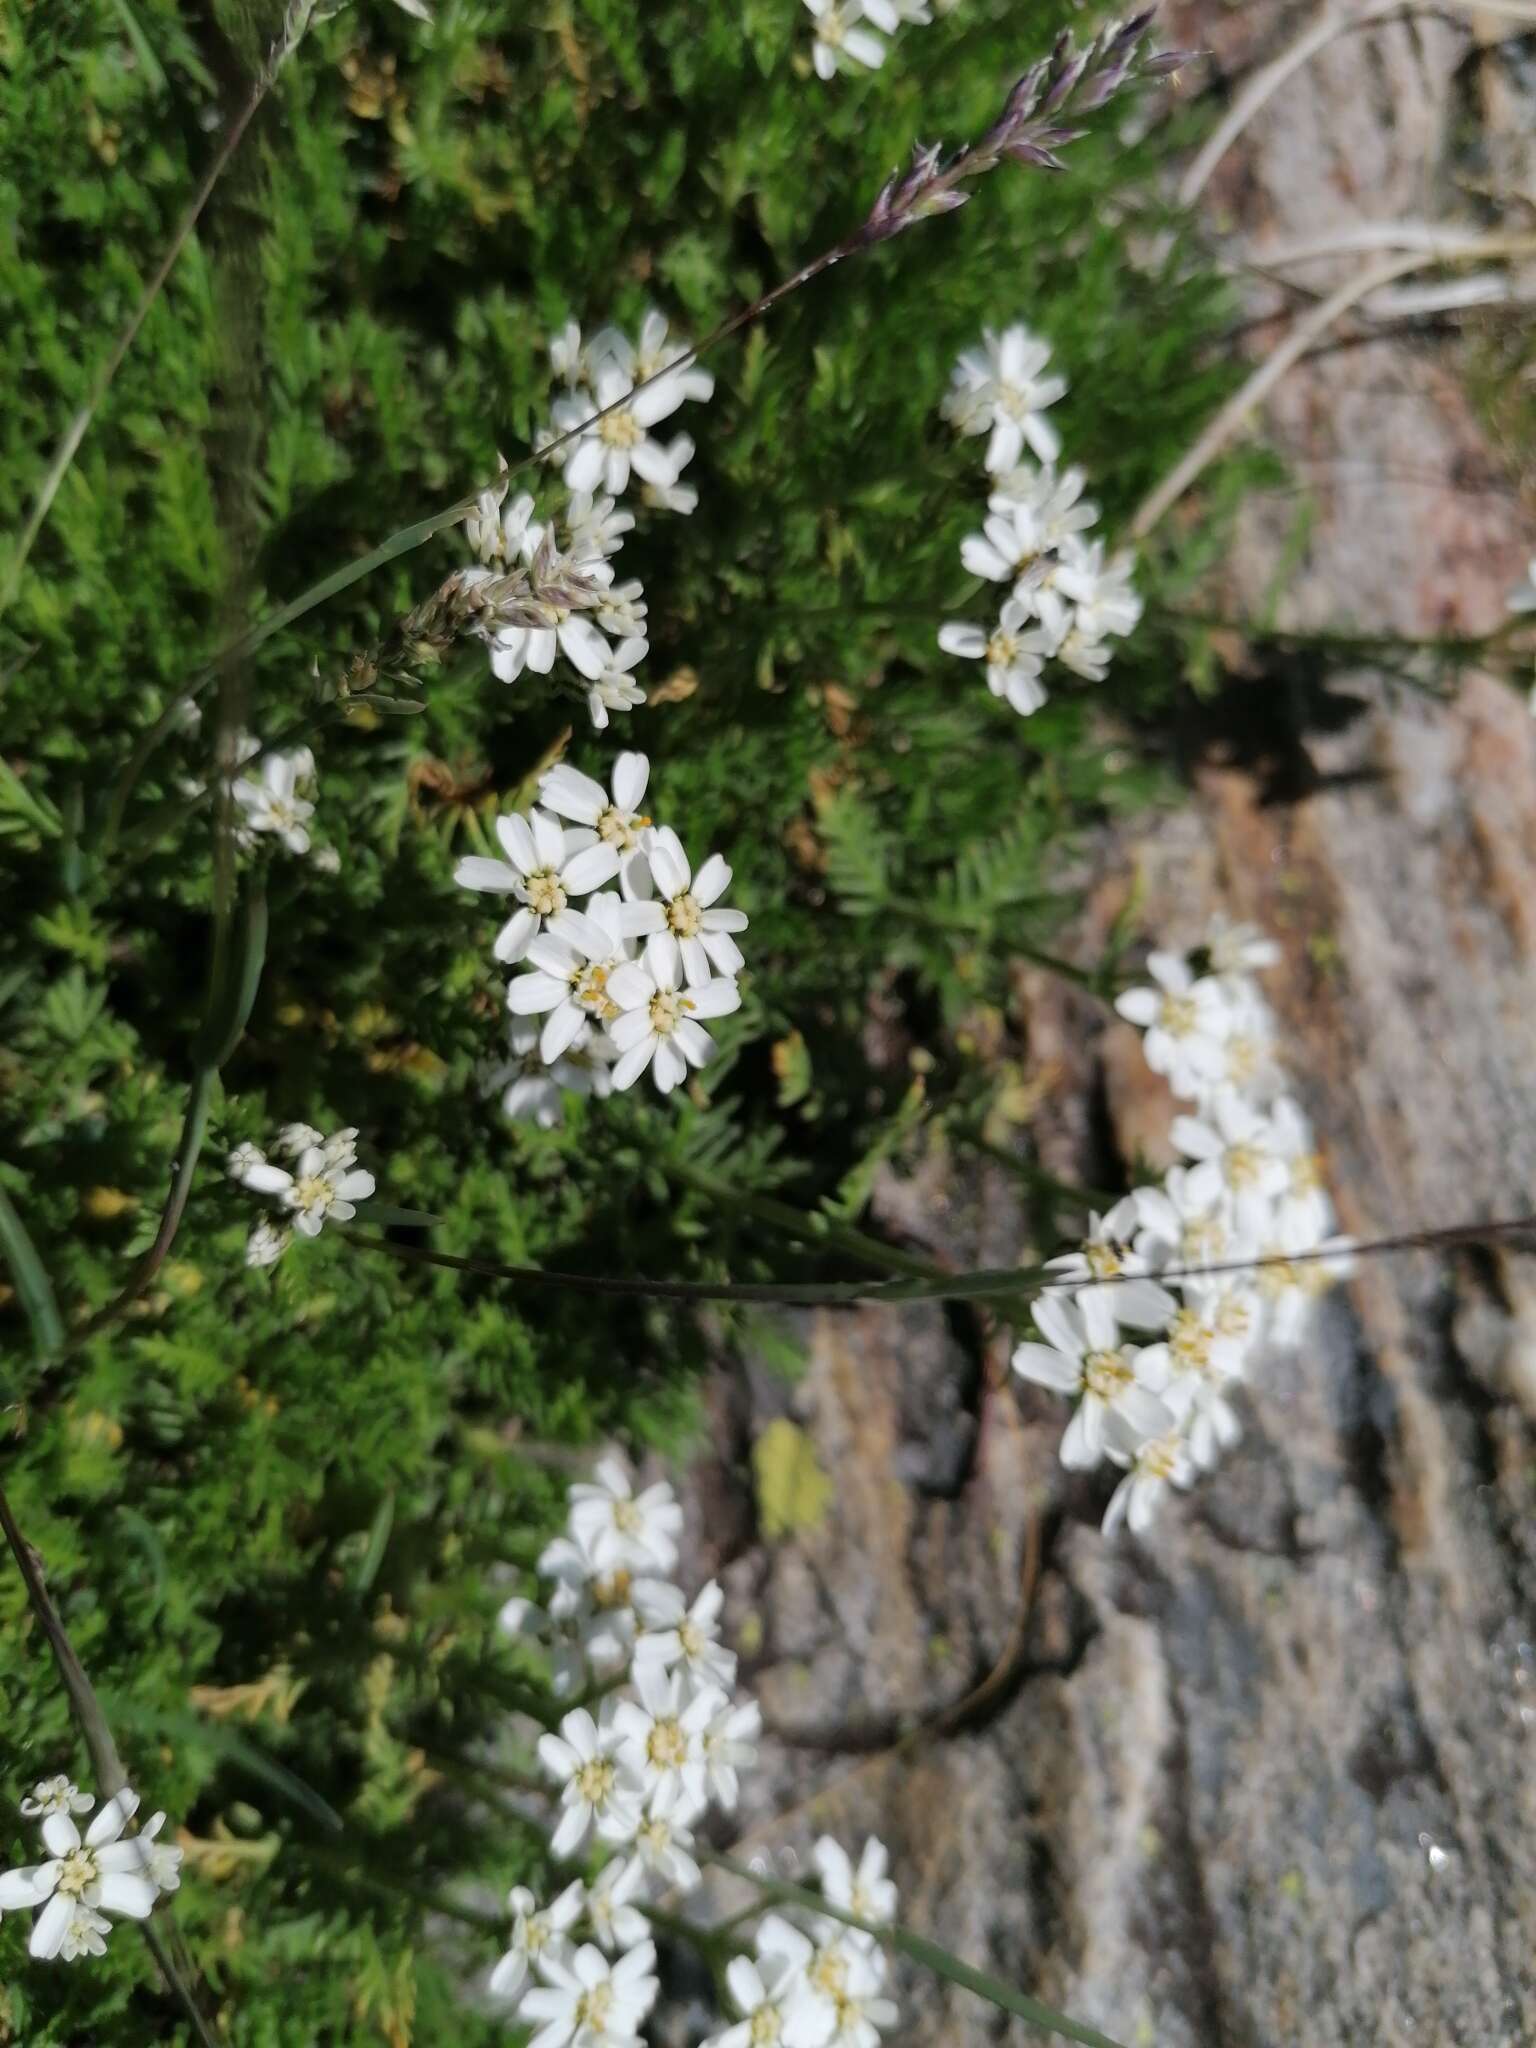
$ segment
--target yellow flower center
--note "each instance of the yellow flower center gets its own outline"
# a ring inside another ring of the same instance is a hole
[[[542,870],[529,876],[524,886],[525,899],[529,908],[541,916],[552,917],[566,907],[567,897],[556,873],[552,870]]]
[[[685,1618],[678,1626],[678,1635],[680,1644],[686,1657],[695,1660],[702,1652],[705,1645],[705,1638],[695,1624],[689,1619]]]
[[[631,850],[637,843],[640,830],[652,823],[648,816],[629,817],[616,807],[609,805],[600,813],[595,826],[600,838],[605,843]]]
[[[1186,996],[1165,995],[1161,1001],[1160,1022],[1164,1030],[1176,1037],[1188,1035],[1194,1032],[1197,1026],[1198,1014],[1194,1002]]]
[[[987,644],[986,659],[989,666],[1008,668],[1013,666],[1019,654],[1019,645],[1017,636],[1000,628],[992,634]]]
[[[758,2008],[752,2015],[748,2025],[748,2040],[752,2048],[772,2048],[782,2040],[781,2018],[773,2007],[764,2005]]]
[[[1187,1309],[1178,1310],[1169,1327],[1168,1340],[1171,1349],[1182,1365],[1191,1370],[1202,1373],[1209,1370],[1211,1362],[1212,1333],[1193,1310]]]
[[[1215,1318],[1217,1330],[1222,1335],[1241,1339],[1248,1334],[1252,1321],[1252,1312],[1245,1302],[1235,1296],[1228,1296],[1219,1301]]]
[[[63,1895],[78,1898],[98,1879],[99,1874],[95,1858],[90,1852],[82,1848],[76,1848],[63,1859],[56,1889]]]
[[[611,1759],[600,1757],[586,1762],[577,1773],[575,1781],[582,1801],[596,1808],[605,1803],[613,1790],[616,1774],[615,1766]]]
[[[1123,1260],[1120,1250],[1116,1246],[1106,1243],[1090,1242],[1084,1245],[1084,1255],[1091,1272],[1098,1278],[1110,1278],[1122,1272]]]
[[[604,2033],[613,2002],[613,1992],[609,1983],[600,1983],[583,1992],[576,2004],[575,2017],[578,2032],[583,2027],[587,2027],[600,2036]]]
[[[1123,1349],[1088,1352],[1083,1360],[1083,1383],[1085,1391],[1107,1402],[1113,1400],[1134,1378]]]
[[[695,937],[702,926],[703,910],[691,892],[686,891],[671,899],[667,907],[666,923],[671,932],[679,937]]]
[[[296,1205],[306,1211],[328,1209],[336,1199],[336,1188],[326,1175],[303,1175],[296,1181],[293,1192]]]
[[[1252,1146],[1236,1145],[1229,1148],[1224,1161],[1224,1173],[1230,1187],[1240,1189],[1253,1186],[1257,1180],[1261,1166],[1261,1156]]]
[[[1164,1480],[1171,1480],[1177,1468],[1179,1453],[1179,1439],[1171,1435],[1147,1443],[1138,1454],[1137,1461],[1140,1470],[1149,1476]]]
[[[1322,1186],[1322,1159],[1318,1153],[1299,1155],[1291,1164],[1290,1174],[1292,1190],[1299,1195],[1316,1191]]]
[[[823,1950],[813,1960],[808,1976],[812,1987],[833,2000],[841,2000],[846,1987],[847,1967],[845,1958],[835,1950]]]
[[[571,977],[574,998],[580,1006],[592,1014],[609,1019],[618,1014],[618,1009],[605,992],[610,970],[607,965],[599,964],[575,969]]]
[[[692,1002],[676,990],[658,990],[649,1003],[649,1017],[653,1031],[659,1036],[669,1036],[676,1030],[685,1013],[693,1008]]]
[[[628,408],[622,408],[609,414],[598,422],[597,435],[609,447],[626,451],[638,445],[645,437],[645,430],[635,418]]]
[[[593,1581],[592,1592],[595,1605],[604,1611],[621,1608],[629,1604],[632,1581],[630,1571],[620,1568]]]
[[[688,1753],[688,1738],[676,1718],[666,1718],[655,1721],[647,1738],[647,1759],[655,1768],[663,1770],[679,1768],[686,1762]]]

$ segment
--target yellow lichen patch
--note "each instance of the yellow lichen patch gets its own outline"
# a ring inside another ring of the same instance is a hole
[[[833,1483],[820,1466],[811,1439],[788,1418],[779,1418],[770,1423],[751,1448],[759,1517],[764,1534],[770,1538],[814,1530],[823,1523],[833,1492]]]

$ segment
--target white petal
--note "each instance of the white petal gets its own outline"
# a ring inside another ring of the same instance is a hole
[[[513,964],[524,957],[539,927],[539,917],[527,907],[520,907],[507,921],[498,933],[493,949],[494,957],[503,964]]]
[[[572,858],[561,871],[562,886],[572,893],[582,895],[588,894],[600,888],[619,873],[620,855],[617,848],[600,840]]]

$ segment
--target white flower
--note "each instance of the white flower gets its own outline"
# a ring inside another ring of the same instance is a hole
[[[490,650],[492,672],[503,682],[515,682],[525,668],[536,675],[551,673],[557,653],[563,654],[589,684],[601,676],[611,660],[613,652],[605,636],[585,613],[551,605],[546,607],[554,622],[546,627],[501,627]],[[596,575],[595,565],[588,565],[587,574]]]
[[[95,1805],[94,1795],[82,1793],[77,1785],[62,1774],[36,1783],[30,1796],[24,1796],[19,1803],[20,1813],[29,1818],[40,1818],[53,1813],[85,1814]]]
[[[236,1146],[229,1154],[226,1163],[226,1170],[230,1178],[243,1184],[249,1171],[266,1163],[264,1152],[253,1143],[247,1141]]]
[[[1034,1304],[1030,1313],[1047,1343],[1022,1342],[1014,1349],[1012,1368],[1023,1377],[1063,1393],[1081,1396],[1059,1451],[1063,1465],[1074,1468],[1093,1467],[1108,1448],[1132,1449],[1143,1439],[1166,1432],[1173,1420],[1143,1362],[1145,1353],[1119,1343],[1116,1323],[1103,1288],[1086,1288],[1070,1304],[1050,1296]]]
[[[166,1821],[165,1812],[158,1811],[140,1829],[136,1840],[149,1876],[160,1893],[174,1892],[180,1888],[181,1878],[180,1873],[185,1851],[170,1843],[160,1843],[157,1839]]]
[[[546,1733],[539,1739],[538,1756],[548,1774],[561,1783],[562,1815],[550,1841],[551,1853],[559,1860],[569,1859],[580,1849],[593,1829],[604,1842],[617,1843],[631,1840],[642,1816],[641,1782],[621,1755],[624,1737],[613,1721],[611,1702],[605,1701],[598,1722],[584,1709],[578,1707],[561,1720],[559,1735]]]
[[[249,1268],[258,1269],[271,1267],[282,1257],[292,1242],[292,1230],[264,1216],[249,1233],[244,1253],[244,1262]]]
[[[1026,444],[1043,464],[1054,464],[1060,451],[1060,436],[1042,414],[1066,393],[1066,379],[1045,373],[1050,359],[1050,347],[1020,323],[999,334],[986,331],[983,349],[964,351],[958,361],[943,411],[965,435],[990,431],[985,467],[994,474],[1016,469]]]
[[[600,1946],[609,1951],[632,1949],[648,1938],[649,1924],[644,1915],[632,1902],[644,1883],[644,1865],[637,1859],[616,1858],[605,1865],[595,1881],[587,1887],[585,1908],[586,1918]]]
[[[626,1472],[615,1457],[598,1462],[591,1481],[574,1483],[569,1490],[571,1536],[589,1543],[599,1569],[623,1568],[644,1573],[669,1573],[675,1568],[678,1556],[677,1540],[683,1528],[683,1513],[669,1484],[659,1481],[636,1496]]]
[[[582,429],[564,456],[564,480],[573,493],[603,491],[617,498],[627,489],[632,471],[643,481],[674,481],[667,451],[650,436],[649,429],[671,415],[688,397],[683,374],[667,375],[637,388],[636,381],[620,364],[609,359],[598,369],[592,404],[583,395],[559,399],[553,409],[554,424],[563,432]]]
[[[756,1760],[758,1741],[761,1735],[761,1711],[756,1701],[749,1700],[738,1704],[725,1703],[703,1733],[702,1744],[709,1798],[727,1811],[734,1811],[739,1799],[739,1772],[752,1766]]]
[[[684,365],[683,359],[693,353],[687,343],[670,339],[668,319],[656,308],[650,308],[642,321],[638,343],[633,346],[622,332],[610,325],[593,338],[592,353],[600,362],[614,364],[639,384],[675,367],[684,399],[699,402],[710,400],[714,390],[714,376],[695,361]]]
[[[1264,1308],[1263,1336],[1266,1343],[1283,1352],[1294,1348],[1302,1339],[1310,1312],[1319,1297],[1353,1270],[1352,1243],[1347,1237],[1331,1237],[1319,1245],[1301,1245],[1278,1239],[1265,1240],[1259,1247],[1255,1280]]]
[[[1238,1317],[1218,1317],[1203,1304],[1190,1304],[1177,1311],[1170,1321],[1162,1342],[1148,1347],[1143,1357],[1144,1366],[1158,1384],[1163,1400],[1173,1413],[1181,1416],[1198,1394],[1215,1394],[1243,1373],[1249,1346],[1258,1322],[1256,1309],[1249,1307]]]
[[[1146,964],[1156,986],[1128,989],[1116,999],[1115,1008],[1122,1017],[1145,1030],[1143,1053],[1151,1070],[1166,1077],[1175,1092],[1188,1097],[1198,1093],[1202,1083],[1214,1077],[1222,1063],[1221,1041],[1228,1027],[1228,1009],[1220,984],[1211,978],[1196,979],[1182,956],[1154,950]]]
[[[600,1032],[585,1027],[554,1064],[546,1067],[538,1059],[540,1028],[535,1019],[513,1015],[509,1021],[509,1059],[487,1064],[480,1081],[487,1094],[500,1094],[503,1113],[511,1120],[531,1122],[543,1129],[554,1129],[564,1121],[564,1094],[604,1099],[610,1091],[611,1048]]]
[[[571,386],[590,382],[592,372],[589,359],[582,349],[580,325],[572,319],[551,338],[548,347],[551,368],[555,375]]]
[[[640,495],[643,503],[650,509],[689,515],[697,508],[699,493],[695,486],[680,481],[681,474],[696,453],[694,441],[685,433],[680,433],[664,446],[667,474],[642,483]]]
[[[1162,1434],[1146,1441],[1130,1453],[1111,1454],[1128,1468],[1109,1501],[1102,1523],[1104,1534],[1112,1534],[1123,1521],[1138,1536],[1146,1534],[1169,1486],[1188,1488],[1197,1474],[1182,1420]]]
[[[607,650],[602,666],[588,678],[587,707],[594,731],[607,730],[610,712],[630,710],[646,702],[644,689],[633,680],[632,672],[646,656],[649,646],[643,638],[633,637],[623,641],[617,648]]]
[[[1097,504],[1083,497],[1086,475],[1076,467],[1058,473],[1050,464],[1038,469],[1025,463],[998,476],[988,503],[992,511],[1010,515],[1025,558],[1063,549],[1073,539],[1096,524],[1099,514]]]
[[[296,1158],[309,1149],[324,1146],[325,1141],[322,1133],[309,1125],[301,1123],[291,1123],[281,1128],[273,1149],[287,1156]]]
[[[948,622],[939,628],[939,645],[947,652],[966,658],[985,660],[987,686],[994,696],[1004,698],[1020,716],[1029,716],[1047,701],[1047,692],[1039,680],[1044,658],[1054,650],[1055,638],[1045,627],[1028,628],[1031,611],[1015,597],[1004,603],[997,625],[989,635],[978,626],[960,621]]]
[[[1276,1134],[1267,1116],[1230,1089],[1218,1090],[1202,1117],[1179,1116],[1173,1120],[1170,1136],[1181,1152],[1197,1162],[1189,1177],[1190,1199],[1197,1204],[1214,1201],[1225,1194],[1239,1229],[1251,1236],[1265,1235],[1270,1225],[1275,1198],[1286,1189],[1290,1174],[1279,1153]]]
[[[833,2019],[828,2048],[878,2048],[881,2030],[896,2025],[900,2015],[893,2001],[881,1995],[884,1961],[878,1946],[862,1947],[842,1928],[821,1943],[807,1966],[806,1981],[810,1995]]]
[[[34,1958],[51,1959],[61,1954],[68,1939],[72,1954],[100,1952],[89,1939],[97,1930],[82,1915],[82,1908],[138,1919],[148,1918],[158,1893],[136,1839],[120,1839],[139,1802],[136,1794],[125,1788],[101,1806],[83,1840],[70,1812],[54,1809],[42,1819],[42,1835],[50,1860],[0,1875],[0,1910],[41,1905],[28,1943]]]
[[[611,1965],[596,1946],[584,1943],[568,1961],[551,1956],[542,1967],[548,1982],[529,1991],[522,2002],[522,2017],[542,2024],[529,2042],[529,2048],[605,2048],[605,2044],[631,2044],[656,1998],[655,1945],[647,1939]]]
[[[967,535],[961,545],[962,564],[969,573],[991,581],[1013,582],[1035,553],[1030,529],[1012,506],[989,513],[981,532]]]
[[[1136,1251],[1158,1269],[1168,1265],[1191,1277],[1172,1278],[1167,1283],[1188,1294],[1192,1287],[1223,1283],[1227,1275],[1205,1275],[1202,1269],[1227,1266],[1255,1255],[1253,1245],[1236,1231],[1218,1192],[1206,1183],[1195,1189],[1192,1169],[1178,1165],[1167,1172],[1162,1186],[1135,1189],[1133,1197],[1144,1229],[1137,1236]]]
[[[1273,1103],[1268,1111],[1273,1148],[1285,1167],[1286,1181],[1275,1197],[1276,1234],[1285,1242],[1299,1248],[1318,1244],[1328,1232],[1333,1220],[1332,1204],[1322,1182],[1322,1163],[1309,1122],[1295,1100],[1284,1096]]]
[[[638,929],[669,934],[680,949],[683,971],[690,988],[699,990],[718,974],[733,979],[745,963],[732,935],[747,928],[747,915],[719,903],[731,882],[732,870],[719,854],[709,856],[695,875],[676,833],[669,827],[653,828],[644,839],[644,859],[626,864],[622,879],[626,894],[649,906]]]
[[[76,1900],[66,1921],[57,1954],[61,1960],[72,1961],[83,1955],[99,1956],[105,1953],[107,1936],[112,1925],[104,1915]]]
[[[530,493],[521,493],[506,506],[508,483],[503,473],[496,484],[478,494],[475,505],[464,521],[465,535],[481,566],[501,570],[517,561],[530,561],[542,528],[531,524],[536,502]],[[505,459],[497,456],[504,473]]]
[[[739,1955],[727,1965],[726,1980],[731,1999],[740,2017],[739,2022],[712,2038],[707,2048],[787,2048],[824,2048],[836,2024],[836,2014],[829,2001],[812,1996],[804,1977],[813,1953],[809,1940],[786,1922],[770,1915],[759,1931],[757,1962]]]
[[[735,981],[722,976],[682,989],[682,958],[677,940],[665,931],[649,938],[642,961],[625,963],[609,976],[608,993],[623,1013],[609,1023],[609,1034],[620,1056],[613,1070],[613,1086],[622,1091],[650,1067],[659,1092],[668,1093],[686,1078],[688,1066],[703,1067],[714,1054],[714,1044],[699,1020],[724,1016],[740,1008],[740,993]]]
[[[652,1808],[638,1826],[634,1839],[634,1860],[645,1874],[659,1880],[663,1889],[694,1890],[700,1882],[700,1870],[693,1853],[694,1842],[689,1823],[699,1809],[685,1803],[671,1806],[664,1802]]]
[[[498,932],[493,951],[497,960],[510,965],[524,957],[543,922],[564,910],[571,898],[599,889],[619,872],[618,850],[587,831],[566,832],[552,816],[536,808],[525,818],[519,814],[503,815],[496,820],[497,837],[507,857],[505,861],[467,855],[455,866],[454,879],[463,888],[515,896],[520,906]]]
[[[691,1697],[682,1672],[665,1670],[654,1662],[636,1662],[632,1676],[638,1699],[618,1701],[614,1710],[614,1726],[623,1734],[623,1758],[643,1786],[647,1807],[654,1812],[669,1812],[680,1806],[696,1811],[703,1807],[707,1795],[703,1732],[725,1704],[725,1696],[708,1686]]]
[[[699,1592],[689,1609],[669,1628],[640,1635],[635,1647],[636,1665],[651,1663],[666,1671],[679,1668],[691,1684],[701,1687],[714,1686],[728,1692],[735,1682],[737,1657],[718,1640],[724,1592],[713,1579]]]
[[[1177,1307],[1172,1295],[1147,1276],[1150,1262],[1133,1248],[1143,1218],[1133,1195],[1122,1199],[1104,1217],[1090,1211],[1090,1228],[1081,1250],[1046,1261],[1048,1270],[1059,1272],[1065,1281],[1081,1284],[1112,1281],[1103,1291],[1112,1314],[1120,1324],[1147,1329],[1161,1328]]]
[[[578,564],[604,559],[620,550],[623,535],[632,530],[635,524],[634,513],[617,507],[614,499],[607,496],[595,497],[590,493],[581,493],[572,498],[565,514],[565,522],[569,543],[569,559]]]
[[[641,844],[641,834],[652,820],[640,810],[648,783],[649,763],[646,754],[626,751],[618,756],[613,767],[610,792],[602,784],[562,761],[542,775],[539,787],[540,801],[548,811],[596,833],[599,839],[628,854]]]
[[[1507,608],[1511,613],[1520,614],[1536,611],[1536,558],[1532,558],[1527,567],[1525,578],[1510,591],[1506,600]]]
[[[525,956],[530,972],[515,977],[508,986],[508,1006],[514,1015],[544,1017],[538,1048],[542,1060],[553,1064],[577,1039],[590,1022],[607,1022],[621,1013],[606,988],[613,971],[628,960],[626,906],[616,893],[606,892],[590,898],[584,912],[564,909],[532,941]]]
[[[1055,658],[1083,679],[1095,682],[1103,680],[1107,674],[1113,657],[1113,650],[1107,642],[1083,630],[1075,622],[1065,631],[1053,650]]]
[[[1210,1082],[1213,1088],[1226,1086],[1258,1103],[1276,1094],[1282,1085],[1272,1014],[1254,984],[1245,977],[1225,975],[1218,978],[1227,1004],[1227,1021],[1220,1064]]]
[[[355,1203],[374,1194],[375,1180],[371,1173],[328,1158],[321,1147],[310,1147],[299,1156],[292,1174],[269,1163],[249,1169],[244,1184],[255,1191],[278,1196],[293,1215],[293,1227],[305,1237],[318,1237],[326,1221],[348,1221],[355,1215]],[[247,1263],[271,1263],[271,1259],[252,1260],[252,1246],[248,1242]]]
[[[1062,560],[1053,579],[1055,590],[1077,607],[1073,629],[1086,641],[1131,633],[1141,616],[1143,604],[1132,583],[1135,567],[1134,556],[1124,551],[1106,561],[1104,541],[1083,542],[1080,538],[1069,538],[1062,546]]]
[[[1210,919],[1205,940],[1205,946],[1212,974],[1236,980],[1258,970],[1278,965],[1282,957],[1280,945],[1254,926],[1230,920],[1217,912]]]
[[[812,55],[814,68],[819,79],[829,80],[835,76],[840,58],[868,69],[878,69],[884,62],[887,47],[877,34],[859,25],[865,18],[877,20],[882,9],[868,4],[868,0],[803,0],[816,22]]]
[[[595,614],[596,622],[602,631],[625,642],[637,638],[644,639],[647,613],[642,587],[638,579],[630,579],[623,584],[611,586]]]
[[[340,874],[341,868],[341,857],[338,849],[332,846],[320,846],[312,849],[311,856],[312,865],[321,872],[330,875]]]
[[[241,824],[248,833],[273,833],[290,853],[303,856],[311,846],[306,822],[313,816],[315,805],[297,794],[299,786],[312,778],[314,770],[313,757],[307,747],[288,753],[269,753],[261,764],[259,781],[243,776],[234,781],[232,795],[241,813]]]
[[[868,1838],[856,1867],[845,1850],[832,1838],[824,1835],[815,1843],[812,1854],[821,1880],[823,1893],[830,1903],[856,1918],[878,1926],[894,1922],[898,1898],[896,1885],[887,1875],[888,1852],[884,1844],[876,1837]]]
[[[548,1907],[538,1911],[534,1894],[525,1887],[514,1887],[507,1896],[513,1922],[508,1948],[493,1968],[487,1986],[493,1996],[514,2000],[522,1990],[531,1966],[542,1968],[547,1957],[569,1958],[570,1948],[565,1936],[583,1911],[584,1887],[579,1880],[567,1887]]]

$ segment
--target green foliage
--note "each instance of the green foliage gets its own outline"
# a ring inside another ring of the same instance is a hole
[[[1128,143],[1105,121],[1057,179],[1005,167],[965,210],[829,274],[715,359],[717,397],[694,421],[699,515],[647,520],[623,560],[648,588],[654,705],[572,751],[594,773],[624,744],[652,754],[654,803],[696,854],[724,849],[752,923],[744,1011],[721,1029],[723,1056],[680,1102],[574,1103],[558,1131],[507,1126],[477,1084],[504,1031],[489,906],[453,888],[452,861],[560,743],[569,707],[494,682],[478,660],[442,669],[409,723],[364,711],[315,737],[331,876],[274,860],[260,986],[213,950],[230,893],[203,784],[216,722],[275,736],[314,718],[311,668],[334,674],[463,557],[452,534],[391,565],[221,677],[219,714],[161,749],[109,845],[111,797],[146,726],[230,632],[524,450],[550,402],[546,335],[566,318],[633,325],[653,301],[696,334],[845,233],[916,137],[975,134],[1071,8],[977,0],[899,40],[883,73],[824,86],[808,75],[806,18],[792,0],[703,9],[687,0],[443,0],[431,30],[378,0],[340,11],[303,46],[148,321],[66,480],[0,634],[0,832],[13,894],[0,934],[0,1179],[70,1332],[109,1302],[156,1230],[196,1063],[230,1047],[181,1235],[133,1315],[67,1355],[31,1343],[39,1274],[5,1229],[3,1479],[146,1794],[194,1837],[177,1919],[235,2045],[501,2039],[455,1992],[490,1943],[424,1915],[445,1885],[501,1889],[538,1868],[524,1830],[456,1794],[453,1773],[530,1683],[494,1630],[499,1565],[532,1562],[562,1489],[534,1448],[621,1434],[640,1447],[684,1443],[707,1338],[678,1310],[504,1286],[394,1261],[328,1234],[263,1275],[240,1261],[253,1203],[220,1175],[222,1151],[295,1118],[357,1126],[384,1203],[430,1215],[439,1249],[596,1272],[809,1279],[806,1250],[767,1235],[749,1200],[778,1187],[838,1225],[858,1217],[876,1168],[977,1088],[954,1029],[975,1006],[1003,1006],[1010,947],[1050,943],[1075,835],[1156,789],[1155,720],[1179,682],[1150,628],[1098,688],[1067,688],[1025,724],[934,645],[936,619],[973,599],[957,551],[983,507],[978,443],[956,444],[937,416],[953,356],[985,326],[1025,317],[1051,339],[1073,384],[1058,419],[1113,524],[1181,451],[1228,385],[1201,355],[1224,301],[1151,197],[1167,134]],[[0,480],[20,509],[181,213],[243,79],[225,34],[171,0],[85,0],[71,11],[25,6],[0,26],[0,204],[9,314],[0,333]],[[0,2035],[39,2047],[188,2038],[130,1929],[96,1966],[21,1968],[21,1917],[0,1930]],[[0,1790],[85,1761],[16,1575],[0,1569]],[[895,994],[921,1059],[894,1068],[865,1043],[871,996]]]

